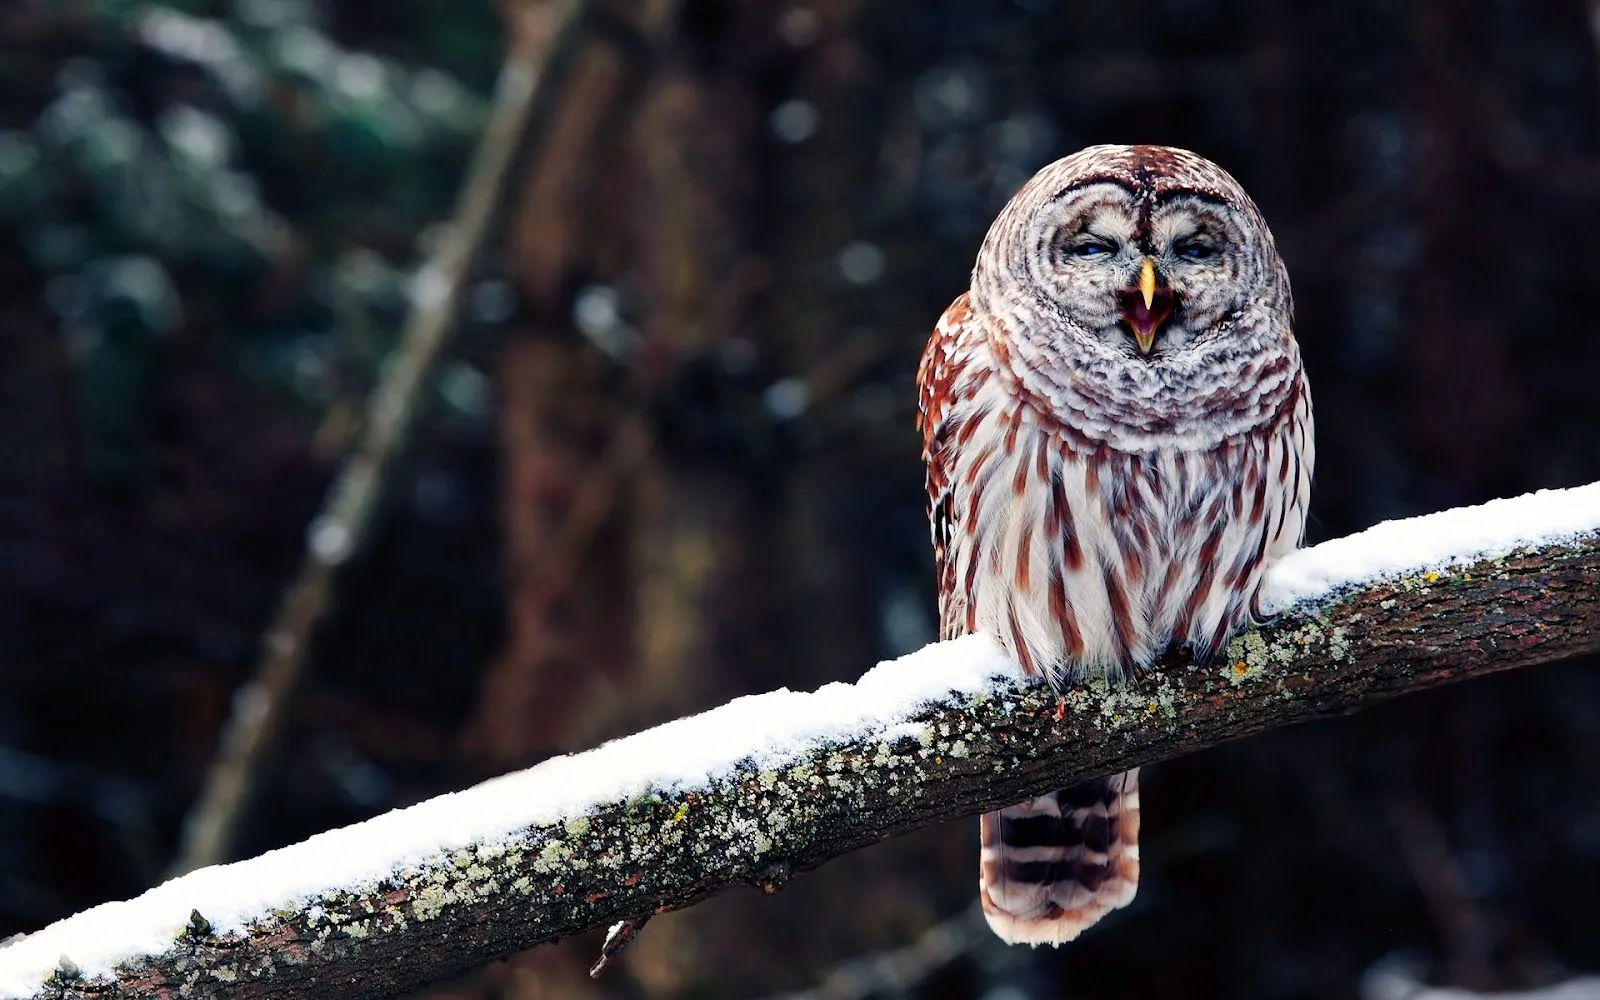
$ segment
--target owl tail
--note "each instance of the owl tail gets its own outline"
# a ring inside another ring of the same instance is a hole
[[[984,913],[993,932],[1010,944],[1058,944],[1072,940],[1111,910],[1127,905],[1135,896],[1139,872],[1138,832],[1140,822],[1137,768],[1033,799],[981,816],[980,896]]]

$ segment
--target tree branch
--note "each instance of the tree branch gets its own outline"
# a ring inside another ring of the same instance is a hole
[[[774,692],[643,733],[240,864],[199,871],[132,901],[87,912],[0,950],[0,995],[46,997],[230,996],[375,997],[402,993],[531,945],[685,906],[738,882],[776,891],[791,875],[898,833],[1291,723],[1349,713],[1393,696],[1600,649],[1599,484],[1567,493],[1587,529],[1563,539],[1443,569],[1439,558],[1310,600],[1229,644],[1225,657],[1209,665],[1166,664],[1127,688],[1088,683],[1058,700],[1045,688],[1016,682],[989,640],[971,636],[880,666],[855,686],[833,685],[809,695]],[[1396,537],[1424,537],[1438,525],[1465,523],[1455,510],[1401,525]],[[1337,564],[1356,549],[1338,542],[1309,551],[1298,567]],[[897,706],[884,693],[919,686],[943,694]],[[835,721],[814,733],[793,719],[806,714]]]

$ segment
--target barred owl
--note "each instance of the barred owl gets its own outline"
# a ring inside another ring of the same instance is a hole
[[[1252,618],[1264,569],[1300,543],[1314,464],[1311,403],[1293,331],[1288,276],[1261,214],[1236,181],[1214,163],[1188,151],[1154,146],[1095,146],[1046,166],[1006,205],[984,239],[967,291],[944,312],[926,348],[919,371],[920,409],[943,638],[982,630],[996,636],[1027,672],[1060,686],[1093,674],[1125,679],[1174,643],[1203,660]],[[1133,898],[1138,881],[1139,773],[1134,770],[1006,807],[981,817],[980,896],[990,926],[1007,942],[1060,944]]]

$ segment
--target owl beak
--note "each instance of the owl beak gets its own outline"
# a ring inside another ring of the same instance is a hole
[[[1154,261],[1148,257],[1143,260],[1136,287],[1118,292],[1122,319],[1130,329],[1141,354],[1148,355],[1151,351],[1159,328],[1171,316],[1175,303],[1173,293],[1170,288],[1159,286]]]
[[[1152,306],[1156,287],[1156,274],[1153,261],[1146,257],[1142,264],[1138,285],[1144,304],[1147,310]]]

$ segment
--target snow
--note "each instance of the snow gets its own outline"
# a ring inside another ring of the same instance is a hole
[[[854,684],[834,683],[807,694],[781,690],[737,699],[700,715],[677,720],[583,753],[556,758],[461,792],[442,796],[245,861],[198,870],[164,884],[131,901],[110,903],[85,911],[0,949],[0,997],[31,996],[66,957],[86,976],[109,975],[119,962],[168,950],[196,910],[220,933],[234,932],[277,909],[295,908],[335,887],[355,892],[369,888],[397,870],[414,869],[433,857],[478,843],[491,842],[528,827],[551,824],[648,793],[666,794],[710,786],[747,761],[764,770],[785,767],[821,744],[871,738],[892,739],[907,732],[905,718],[929,703],[985,692],[1016,671],[1013,661],[989,638],[977,635],[934,645],[873,668]]]
[[[1582,976],[1541,987],[1510,991],[1479,992],[1457,987],[1435,987],[1424,984],[1414,963],[1399,958],[1385,959],[1362,976],[1359,995],[1362,1000],[1593,1000],[1600,995],[1600,977]]]
[[[737,699],[719,708],[428,801],[243,862],[200,870],[166,883],[131,901],[106,904],[74,916],[0,949],[0,996],[31,996],[65,957],[87,976],[109,975],[118,962],[167,951],[196,910],[220,933],[235,932],[277,909],[294,908],[334,888],[360,892],[389,876],[474,844],[494,841],[529,827],[551,824],[649,793],[670,794],[714,784],[747,761],[764,770],[781,769],[820,744],[909,734],[906,718],[928,703],[989,691],[1016,670],[1008,656],[986,636],[971,636],[934,645],[874,668],[854,684],[832,683],[808,694],[783,690]],[[1440,569],[1600,529],[1599,483],[1574,489],[1548,491],[1376,526],[1366,531],[1293,554],[1274,567],[1268,578],[1266,603],[1275,610],[1398,573]]]
[[[1262,607],[1272,613],[1348,588],[1414,571],[1441,570],[1511,553],[1519,548],[1567,541],[1587,532],[1600,531],[1600,483],[1563,490],[1548,490],[1412,518],[1383,522],[1359,533],[1294,552],[1270,568],[1265,584]]]

